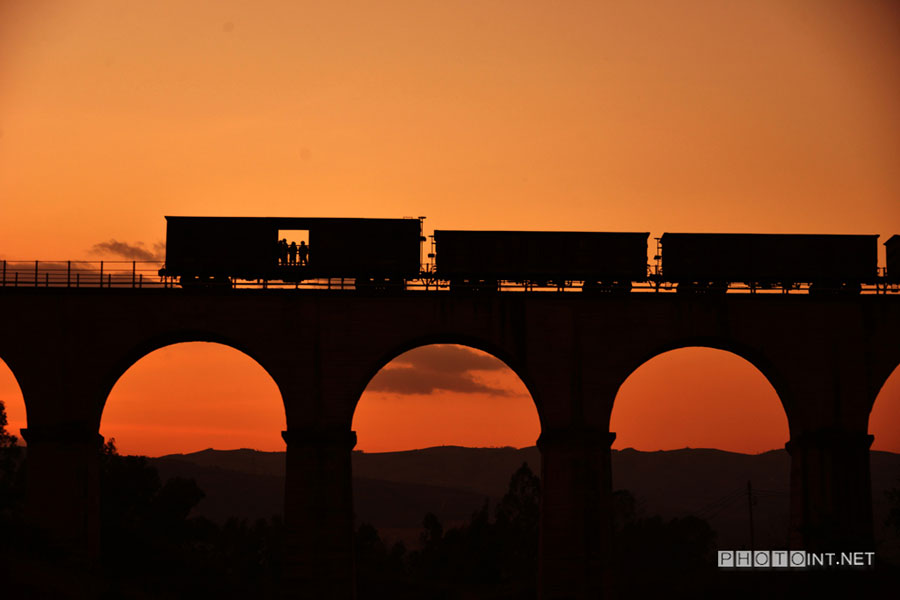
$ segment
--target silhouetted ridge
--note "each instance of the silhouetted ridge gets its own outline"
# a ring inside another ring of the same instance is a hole
[[[790,458],[783,449],[753,455],[703,448],[644,452],[629,448],[612,452],[613,490],[624,489],[631,491],[639,514],[674,518],[692,514],[706,518],[718,534],[717,545],[740,547],[748,535],[746,483],[750,479],[754,490],[757,543],[772,547],[784,545],[788,519]],[[540,454],[537,448],[472,448],[456,446],[439,446],[415,450],[378,453],[354,452],[352,456],[354,479],[354,506],[358,522],[370,522],[389,538],[416,541],[424,513],[433,512],[447,526],[465,521],[488,500],[493,507],[506,491],[510,476],[524,461],[540,474]],[[175,476],[194,479],[207,494],[194,512],[220,522],[234,515],[252,519],[283,514],[284,453],[249,450],[205,450],[194,453],[170,455],[151,460],[163,480]],[[900,454],[872,451],[871,460],[876,533],[882,526],[889,507],[883,491],[895,486],[900,467]]]

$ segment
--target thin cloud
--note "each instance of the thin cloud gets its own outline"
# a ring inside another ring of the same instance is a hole
[[[475,377],[473,371],[500,371],[508,368],[503,362],[491,356],[475,352],[464,347],[456,346],[437,345],[417,349],[402,355],[375,376],[369,384],[367,391],[396,393],[403,395],[425,395],[438,391],[447,391],[470,394],[487,394],[497,396],[508,396],[513,395],[510,390],[485,384]]]
[[[507,369],[506,365],[498,359],[490,355],[474,351],[463,346],[447,345],[432,345],[410,351],[397,358],[394,362],[418,369],[434,372],[463,375],[471,371],[498,371]]]
[[[480,393],[498,396],[510,396],[509,390],[494,387],[481,383],[469,375],[465,375],[430,372],[408,367],[383,369],[371,381],[367,389],[370,391],[395,393],[405,395],[423,395],[438,391],[450,391],[460,393]]]
[[[165,253],[165,242],[160,242],[155,243],[152,250],[147,249],[142,241],[132,244],[125,242],[121,242],[111,238],[109,241],[98,243],[91,248],[91,253],[105,255],[110,255],[130,260],[155,261],[164,259]]]

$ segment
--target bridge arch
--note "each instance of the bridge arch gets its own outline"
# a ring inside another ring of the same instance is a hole
[[[616,431],[618,444],[649,450],[698,447],[753,454],[781,448],[790,436],[787,416],[771,382],[754,364],[735,353],[706,346],[686,346],[658,354],[637,369],[618,387],[609,427]],[[648,446],[651,430],[660,445]],[[638,436],[635,427],[648,432]]]
[[[468,347],[488,354],[500,361],[517,376],[526,388],[538,414],[539,423],[543,426],[542,403],[540,397],[525,365],[502,347],[483,338],[465,335],[464,334],[430,334],[414,337],[392,345],[383,350],[354,385],[352,413],[354,414],[363,395],[372,380],[388,365],[403,354],[416,349],[436,345],[452,345]]]
[[[791,422],[792,392],[790,386],[773,361],[757,350],[748,345],[732,340],[713,337],[692,337],[667,342],[653,346],[651,350],[639,355],[628,361],[618,377],[618,384],[613,397],[617,398],[622,387],[634,373],[657,357],[670,352],[688,348],[703,348],[722,351],[739,357],[754,367],[768,382],[775,392],[787,419],[789,431],[791,430]],[[610,406],[610,419],[615,406],[615,399]]]
[[[900,345],[896,335],[891,336],[889,332],[885,332],[884,339],[880,340],[881,344],[878,352],[867,354],[868,399],[866,418],[870,420],[872,412],[876,410],[880,412],[883,408],[885,398],[895,394],[900,380]]]
[[[609,427],[616,433],[611,472],[612,487],[621,497],[641,505],[648,514],[671,518],[698,517],[703,523],[698,531],[714,531],[719,547],[786,547],[790,533],[791,458],[783,447],[790,438],[787,414],[770,377],[743,353],[719,347],[724,345],[707,339],[703,345],[682,343],[666,345],[670,350],[659,352],[632,372],[617,391]],[[685,546],[683,559],[701,564],[704,557],[700,547]],[[752,502],[751,517],[747,520],[747,502]],[[625,572],[634,575],[625,563]]]
[[[132,432],[132,439],[155,451],[141,450],[151,455],[198,450],[210,447],[225,449],[243,447],[273,450],[282,448],[280,434],[286,424],[285,403],[278,382],[260,359],[247,351],[246,345],[218,336],[207,335],[202,332],[179,332],[156,337],[135,345],[108,373],[103,386],[102,405],[97,426],[104,436],[117,436],[121,448],[126,438],[125,432]],[[159,427],[172,431],[171,437],[167,434],[164,439],[150,432]],[[218,410],[213,405],[214,400],[231,403],[229,408]],[[249,405],[255,399],[264,400],[259,407]],[[146,417],[136,418],[138,410]]]
[[[0,401],[3,401],[7,418],[7,432],[22,440],[19,430],[27,427],[28,410],[22,385],[15,372],[8,362],[0,354]]]
[[[277,386],[284,406],[283,393],[279,380],[268,365],[265,359],[248,344],[229,336],[202,330],[179,330],[166,332],[138,341],[122,352],[102,376],[99,389],[98,413],[96,415],[96,425],[99,426],[109,395],[125,373],[145,357],[158,350],[181,344],[198,342],[215,344],[228,347],[241,353],[261,367]]]
[[[900,422],[900,364],[898,364],[887,378],[879,386],[868,416],[868,432],[874,436],[872,449],[900,453],[900,434],[898,426]]]

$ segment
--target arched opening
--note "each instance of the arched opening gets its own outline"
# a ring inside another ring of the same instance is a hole
[[[610,428],[617,434],[613,449],[633,448],[644,451],[669,450],[684,448],[711,448],[747,454],[756,454],[783,447],[790,437],[786,415],[774,387],[754,365],[734,353],[706,347],[691,347],[666,352],[658,355],[636,369],[619,388],[613,409]]]
[[[27,537],[28,530],[25,525],[25,451],[20,429],[26,428],[26,411],[22,392],[12,371],[4,361],[0,358],[0,532],[0,563],[7,569],[4,573],[17,573],[21,564],[23,539]],[[16,594],[18,578],[4,575],[4,588]]]
[[[896,454],[900,453],[900,365],[891,374],[880,389],[872,408],[869,418],[868,430],[874,437],[872,449]]]
[[[259,362],[230,346],[204,342],[188,342],[164,346],[141,357],[116,381],[106,401],[99,430],[106,440],[115,439],[115,452],[107,445],[101,459],[100,488],[102,565],[110,581],[126,590],[178,589],[188,581],[212,595],[243,595],[249,597],[274,597],[283,558],[284,448],[285,411],[279,388]]]
[[[26,409],[22,392],[15,375],[4,361],[0,358],[0,400],[3,404],[7,421],[5,426],[7,434],[15,436],[17,445],[25,445],[25,442],[20,434],[20,430],[27,427]]]
[[[284,406],[277,385],[263,368],[246,354],[223,344],[200,342],[187,342],[166,346],[147,354],[128,369],[118,380],[108,396],[102,416],[100,432],[107,439],[114,437],[121,453],[158,457],[168,454],[200,451],[209,448],[220,450],[245,448],[271,452],[285,450],[281,434],[285,427]]]
[[[870,454],[873,520],[876,549],[880,558],[895,565],[900,565],[900,366],[898,366],[883,384],[876,398],[869,417],[868,432],[874,436]]]
[[[753,364],[734,353],[706,347],[688,347],[660,353],[636,369],[619,388],[612,411],[610,430],[616,433],[612,456],[616,556],[624,579],[634,567],[642,546],[654,547],[654,569],[631,580],[647,586],[646,594],[669,588],[687,594],[699,581],[715,578],[717,550],[783,549],[788,547],[790,474],[790,458],[783,448],[790,436],[786,412],[770,380]]]
[[[398,451],[450,445],[469,447],[510,447],[519,448],[533,446],[540,433],[540,423],[534,403],[524,383],[504,362],[490,354],[468,346],[433,344],[416,348],[400,354],[386,365],[371,379],[358,404],[353,417],[353,427],[358,437],[357,449],[367,452]]]
[[[415,585],[426,597],[448,587],[462,592],[477,585],[533,589],[536,569],[540,459],[535,443],[540,434],[540,419],[534,402],[520,376],[495,356],[468,346],[439,344],[416,347],[395,357],[371,379],[356,408],[352,422],[359,442],[353,456],[354,504],[357,520],[357,557],[360,597],[376,597],[381,593],[403,594],[403,585]]]

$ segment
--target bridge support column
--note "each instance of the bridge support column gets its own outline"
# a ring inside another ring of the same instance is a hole
[[[98,559],[100,547],[100,491],[99,487],[100,453],[104,439],[92,428],[74,424],[53,426],[31,426],[20,431],[27,444],[26,475],[26,520],[44,536],[47,542],[77,564],[90,567]]]
[[[612,535],[610,446],[616,434],[592,428],[574,427],[543,431],[538,441],[542,457],[539,575],[539,596],[540,600],[577,599],[608,597],[611,587],[609,579]]]
[[[351,600],[355,597],[351,463],[351,452],[356,443],[356,432],[342,429],[304,428],[285,431],[282,435],[287,443],[285,497],[286,551],[284,577],[284,597],[289,598],[326,598],[338,600]]]
[[[785,446],[791,457],[791,546],[800,549],[820,551],[861,551],[873,548],[873,526],[869,448],[874,437],[865,433],[833,429],[819,429],[794,436]]]

